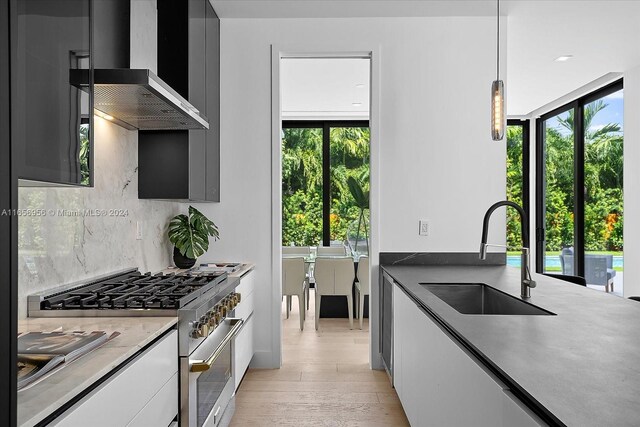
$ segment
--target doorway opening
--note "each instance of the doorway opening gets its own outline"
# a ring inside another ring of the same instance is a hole
[[[283,364],[288,361],[288,352],[295,354],[299,348],[291,348],[288,341],[290,331],[294,336],[306,333],[317,338],[321,344],[322,331],[331,330],[358,341],[353,348],[345,345],[342,357],[368,366],[369,352],[368,325],[370,216],[369,212],[370,144],[369,112],[370,96],[370,58],[301,58],[285,58],[281,60],[282,211]]]

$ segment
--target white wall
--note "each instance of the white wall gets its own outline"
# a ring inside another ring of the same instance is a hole
[[[624,72],[624,219],[624,297],[640,295],[640,266],[637,262],[640,257],[640,171],[638,167],[640,160],[640,118],[640,66]]]
[[[198,206],[221,227],[221,238],[202,259],[243,259],[255,262],[258,282],[257,337],[258,354],[253,364],[257,366],[277,366],[279,360],[277,335],[269,325],[280,314],[272,312],[271,284],[271,75],[271,45],[308,44],[311,51],[353,43],[381,51],[380,194],[380,251],[478,251],[482,218],[487,207],[505,196],[505,143],[490,141],[490,85],[495,76],[495,18],[462,18],[333,19],[223,19],[221,25],[221,155],[222,203]],[[501,213],[493,220],[490,241],[504,242],[505,215]],[[420,217],[431,220],[431,237],[419,237],[417,230]]]

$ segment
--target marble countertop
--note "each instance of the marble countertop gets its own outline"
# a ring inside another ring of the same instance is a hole
[[[476,353],[483,363],[502,375],[534,405],[562,424],[573,426],[640,426],[640,371],[637,361],[640,356],[640,336],[637,329],[640,324],[640,303],[624,299],[614,295],[536,274],[537,287],[531,290],[530,303],[555,313],[555,316],[519,316],[469,315],[461,314],[423,287],[419,283],[485,283],[518,298],[520,293],[520,269],[504,266],[415,266],[383,265],[384,270],[429,314],[452,330],[461,342]]]
[[[70,363],[63,368],[31,386],[18,392],[18,426],[33,426],[44,419],[144,347],[177,323],[177,317],[139,317],[97,318],[30,318],[19,321],[18,329],[20,333],[36,331],[93,331],[102,330],[110,333],[118,331],[120,335],[93,351]]]

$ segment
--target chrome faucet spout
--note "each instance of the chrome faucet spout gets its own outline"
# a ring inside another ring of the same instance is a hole
[[[490,217],[497,208],[503,206],[512,207],[518,211],[520,217],[521,225],[522,246],[519,248],[522,252],[521,257],[521,298],[530,298],[530,289],[536,287],[536,282],[532,279],[530,271],[530,266],[528,225],[528,218],[526,213],[522,207],[511,201],[501,201],[492,205],[487,211],[484,216],[482,233],[479,256],[480,260],[485,260],[487,255],[487,247],[503,247],[509,249],[510,247],[503,245],[488,244],[487,240]]]

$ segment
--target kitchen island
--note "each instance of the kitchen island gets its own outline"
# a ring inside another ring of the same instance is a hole
[[[402,333],[407,338],[406,349],[398,350],[398,343],[394,344],[394,351],[406,353],[417,350],[411,340],[418,341],[423,334],[419,325],[424,322],[434,325],[463,352],[515,398],[529,412],[533,424],[592,426],[640,426],[640,409],[637,404],[640,393],[640,371],[636,363],[640,354],[640,340],[637,327],[640,323],[640,304],[610,294],[536,274],[537,287],[531,290],[529,302],[556,315],[474,315],[462,314],[426,289],[421,283],[484,283],[520,299],[520,269],[501,265],[455,265],[382,265],[382,271],[388,273],[394,285],[394,296],[407,297],[418,308],[411,323],[403,323],[410,330]],[[427,342],[417,360],[428,360],[433,347]],[[406,392],[404,397],[398,391],[411,421],[409,406],[416,406]],[[408,378],[427,368],[425,363],[411,368]],[[429,421],[416,415],[419,425],[428,425]],[[393,313],[394,322],[399,324],[402,313]],[[423,400],[428,398],[428,393],[417,390]],[[457,407],[458,412],[469,408]],[[394,377],[394,383],[402,380]]]

